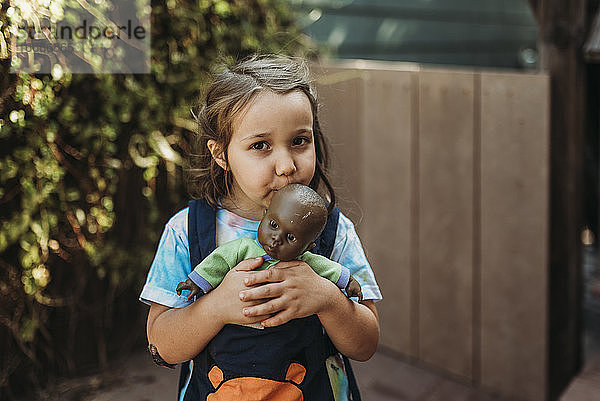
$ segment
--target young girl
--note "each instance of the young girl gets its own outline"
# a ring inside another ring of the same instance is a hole
[[[276,393],[258,389],[259,385],[270,388],[274,382],[298,384],[305,400],[348,400],[345,377],[335,377],[343,368],[335,365],[336,357],[321,361],[319,346],[330,343],[342,354],[359,361],[368,360],[375,351],[379,336],[379,324],[374,302],[382,298],[352,223],[340,213],[330,258],[348,268],[362,287],[363,301],[356,302],[346,297],[335,284],[315,273],[306,263],[299,261],[281,262],[266,271],[252,271],[262,264],[262,258],[244,260],[228,273],[217,288],[192,302],[184,294],[178,296],[175,289],[178,283],[186,280],[192,269],[188,239],[188,207],[179,212],[167,223],[139,300],[150,305],[147,323],[147,337],[155,359],[169,364],[184,363],[185,372],[180,383],[180,400],[200,400],[236,388],[253,392],[255,399],[274,399]],[[213,229],[199,232],[200,240],[216,246],[241,237],[255,238],[258,225],[275,192],[289,183],[301,183],[317,190],[326,189],[331,209],[335,201],[334,192],[325,174],[328,161],[326,143],[317,118],[317,104],[304,63],[281,57],[254,57],[218,74],[209,88],[199,113],[198,164],[192,171],[194,195],[216,211]],[[241,346],[235,341],[250,340],[244,347],[256,347],[259,357],[247,364],[250,373],[213,365],[212,352],[227,353],[233,361],[236,357],[235,347]],[[258,381],[233,384],[226,390],[227,380],[239,380],[248,376],[260,377]],[[243,326],[260,322],[266,330],[258,330]],[[274,378],[263,369],[280,369]],[[257,346],[267,340],[268,347]]]

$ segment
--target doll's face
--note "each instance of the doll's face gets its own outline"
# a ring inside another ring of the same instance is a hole
[[[313,219],[307,218],[312,212],[310,207],[306,205],[302,205],[284,196],[279,196],[276,193],[259,226],[257,235],[259,241],[268,255],[276,259],[283,261],[293,260],[306,251],[314,246],[313,242],[318,234],[317,229],[312,222]]]

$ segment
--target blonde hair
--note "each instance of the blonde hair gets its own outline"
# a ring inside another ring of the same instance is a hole
[[[245,107],[259,92],[267,90],[280,94],[285,94],[298,90],[304,93],[310,101],[313,117],[313,130],[316,158],[315,172],[309,186],[317,192],[322,183],[328,192],[329,210],[333,208],[335,201],[335,194],[326,174],[329,163],[328,147],[320,127],[317,112],[318,106],[315,94],[311,84],[308,68],[303,60],[280,56],[255,56],[225,69],[216,75],[206,93],[204,102],[200,105],[197,115],[198,129],[195,147],[198,152],[190,156],[190,167],[188,171],[190,195],[195,198],[203,198],[213,207],[218,207],[220,199],[228,196],[232,181],[231,175],[217,164],[207,146],[209,140],[213,139],[227,161],[227,149],[233,133],[232,125],[237,113]]]

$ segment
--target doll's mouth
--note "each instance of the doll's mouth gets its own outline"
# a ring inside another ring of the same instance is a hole
[[[264,249],[271,257],[275,257],[277,248],[269,245],[264,245]]]

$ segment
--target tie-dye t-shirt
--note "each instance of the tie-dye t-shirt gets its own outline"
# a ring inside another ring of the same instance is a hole
[[[140,295],[140,301],[148,304],[156,303],[175,308],[181,308],[191,304],[185,295],[178,296],[175,290],[178,283],[187,279],[192,269],[190,259],[188,244],[188,207],[173,216],[167,224],[161,237],[155,257],[148,274],[146,282]],[[360,284],[364,299],[377,301],[381,299],[381,294],[374,277],[373,272],[365,256],[362,246],[351,221],[340,212],[334,247],[330,259],[348,268],[353,276]],[[238,238],[245,237],[256,239],[259,221],[246,219],[224,209],[218,209],[217,214],[217,246]]]

